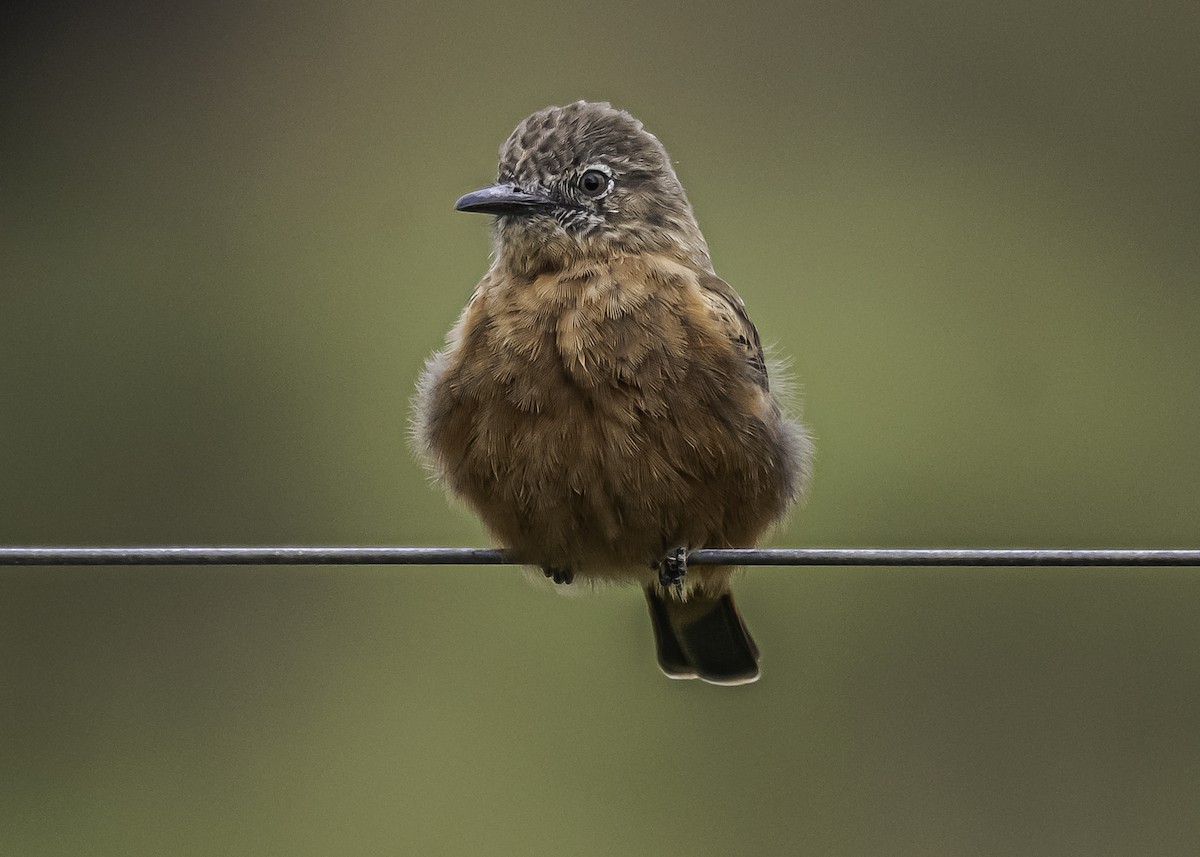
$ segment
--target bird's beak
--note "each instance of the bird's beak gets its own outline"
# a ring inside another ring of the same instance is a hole
[[[554,205],[554,200],[544,195],[526,192],[511,185],[496,184],[469,193],[459,198],[455,204],[455,209],[459,211],[500,215],[516,215],[527,214]]]

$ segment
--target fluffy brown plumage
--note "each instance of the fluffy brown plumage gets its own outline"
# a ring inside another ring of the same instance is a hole
[[[678,585],[662,585],[661,564],[676,549],[750,546],[779,518],[808,482],[812,447],[802,427],[784,415],[771,390],[759,338],[737,293],[713,272],[708,249],[664,147],[630,115],[603,104],[578,102],[536,112],[520,123],[500,150],[499,184],[461,198],[458,209],[495,214],[495,258],[440,352],[431,358],[419,383],[414,412],[417,444],[448,489],[472,506],[497,541],[559,581],[627,581],[645,586],[662,667],[671,676],[735,685],[758,678],[758,653],[727,591],[731,568],[690,568]]]

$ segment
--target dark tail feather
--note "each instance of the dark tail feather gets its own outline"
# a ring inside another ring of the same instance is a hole
[[[684,601],[662,596],[660,590],[652,586],[645,589],[654,632],[659,663],[667,677],[679,679],[699,678],[707,682],[720,685],[738,685],[753,682],[759,678],[759,652],[740,616],[729,592],[712,595],[697,592]]]

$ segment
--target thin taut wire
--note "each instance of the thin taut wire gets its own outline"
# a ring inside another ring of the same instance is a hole
[[[119,566],[216,565],[479,565],[518,564],[518,560],[500,550],[453,547],[382,546],[378,547],[332,546],[208,547],[194,546],[126,547],[46,547],[0,547],[0,566],[51,566],[74,565]],[[1111,567],[1200,566],[1200,550],[1154,549],[1001,549],[786,548],[780,549],[699,549],[688,557],[692,565],[763,566],[946,566],[969,567],[994,566],[1106,566]]]

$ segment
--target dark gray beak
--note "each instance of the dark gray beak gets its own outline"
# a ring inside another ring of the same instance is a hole
[[[511,185],[496,184],[469,193],[459,198],[455,204],[455,209],[459,211],[500,215],[516,215],[526,214],[555,205],[554,201],[547,196],[523,191]]]

